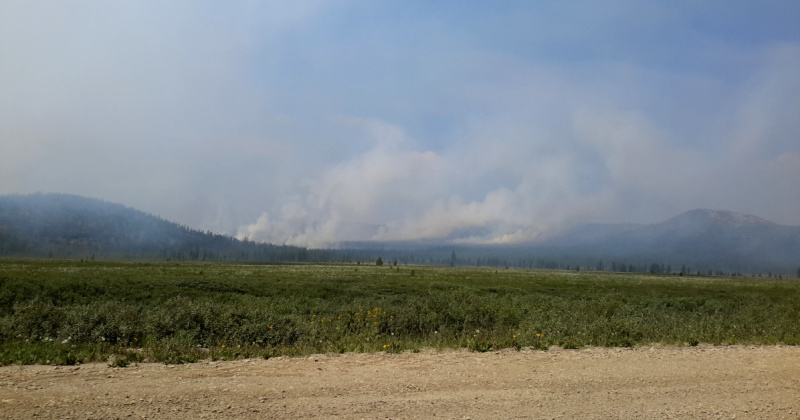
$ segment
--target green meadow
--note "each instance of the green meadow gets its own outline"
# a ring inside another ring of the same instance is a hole
[[[800,344],[800,281],[739,277],[704,277],[639,274],[417,266],[333,265],[244,265],[209,263],[169,263],[0,260],[0,364],[70,364],[102,360],[118,367],[137,362],[185,363],[200,360],[352,352],[397,352],[457,348],[486,351],[508,348],[530,348],[604,346],[675,345]]]

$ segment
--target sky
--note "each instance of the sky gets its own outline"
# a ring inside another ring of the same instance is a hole
[[[120,203],[196,228],[259,241],[315,247],[335,247],[343,241],[436,240],[465,244],[518,243],[537,239],[576,223],[655,223],[694,208],[711,208],[752,214],[786,225],[800,224],[800,1],[735,1],[414,1],[102,1],[10,0],[0,2],[0,194],[71,193]]]

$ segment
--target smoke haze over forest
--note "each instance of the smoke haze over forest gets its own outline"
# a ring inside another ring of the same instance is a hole
[[[236,2],[209,1],[65,2],[26,0],[0,3],[0,194],[55,192],[88,196],[125,204],[195,228],[281,244],[326,248],[342,241],[446,240],[455,244],[513,243],[534,240],[573,223],[655,223],[696,207],[751,213],[784,225],[800,225],[800,26],[800,4],[794,1],[738,2],[727,1],[652,3],[626,1],[372,2],[368,1]]]

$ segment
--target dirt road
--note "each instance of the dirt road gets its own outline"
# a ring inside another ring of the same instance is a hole
[[[690,348],[591,349],[478,353],[459,352],[404,354],[356,354],[226,362],[207,362],[177,366],[147,364],[113,369],[102,363],[69,367],[37,366],[9,366],[0,368],[0,418],[142,419],[183,418],[367,418],[758,418],[800,418],[800,347],[700,347]]]

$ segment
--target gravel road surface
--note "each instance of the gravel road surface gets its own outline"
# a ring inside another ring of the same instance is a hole
[[[578,350],[518,351],[512,350],[484,353],[424,351],[420,353],[320,355],[300,358],[253,359],[229,362],[206,362],[184,365],[143,364],[114,369],[103,363],[74,366],[0,366],[0,418],[129,419],[226,418],[246,419],[329,418],[362,419],[407,418],[483,419],[488,418],[739,418],[800,419],[800,347],[778,346],[701,346],[697,347],[643,347],[632,349],[591,348]]]

